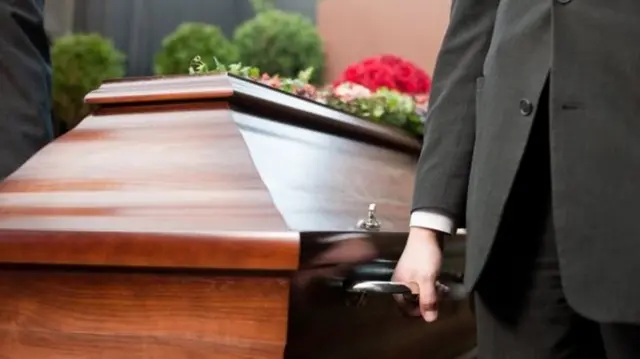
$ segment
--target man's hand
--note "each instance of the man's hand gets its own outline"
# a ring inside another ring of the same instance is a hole
[[[428,229],[418,228],[412,227],[406,245],[395,269],[392,281],[408,283],[413,282],[419,286],[419,306],[409,302],[401,296],[395,296],[395,299],[408,314],[415,316],[422,316],[426,322],[434,322],[437,318],[437,297],[436,280],[440,270],[442,258],[442,252],[438,241],[439,233]]]

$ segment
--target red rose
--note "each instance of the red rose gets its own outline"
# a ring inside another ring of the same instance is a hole
[[[376,65],[378,63],[378,59],[374,57],[370,57],[372,58],[368,58],[362,61],[361,64],[363,67],[367,67]]]
[[[402,63],[403,61],[402,59],[396,56],[392,55],[382,55],[380,58],[380,62],[390,66],[396,66]]]
[[[425,75],[419,82],[420,88],[419,87],[420,93],[429,93],[431,89],[431,81],[429,77]]]
[[[343,76],[347,81],[352,82],[356,82],[360,80],[366,73],[364,67],[358,64],[357,65],[353,65],[347,68],[347,69],[343,75]]]
[[[419,69],[417,70],[416,76],[418,79],[420,84],[420,88],[423,93],[428,93],[430,90],[431,84],[431,80],[427,74],[423,71]]]
[[[396,82],[395,80],[397,90],[404,93],[408,93],[407,90],[408,86],[411,81],[410,79],[402,78],[396,78]]]
[[[387,54],[380,56],[367,58],[358,63],[350,65],[334,83],[334,86],[344,82],[351,82],[362,85],[373,91],[383,87],[395,90],[409,94],[426,94],[430,89],[430,79],[426,73],[411,62],[405,60],[397,56]]]
[[[407,93],[411,93],[411,91],[407,89],[407,84],[415,82],[414,70],[406,65],[402,65],[397,68],[395,72],[396,78],[396,82],[398,83],[398,87],[399,91]]]
[[[405,79],[409,78],[415,74],[416,72],[413,68],[405,64],[401,64],[395,68],[395,72],[397,77]]]
[[[414,81],[406,83],[406,84],[403,92],[409,94],[415,94],[419,93],[419,86],[417,82],[412,82]]]
[[[383,87],[390,89],[397,89],[396,82],[395,84],[394,78],[391,71],[387,68],[383,68],[378,72],[374,78],[375,84],[376,89]]]

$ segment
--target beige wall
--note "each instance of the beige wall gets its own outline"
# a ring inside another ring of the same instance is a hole
[[[317,19],[320,32],[324,40],[327,58],[327,65],[326,81],[332,81],[341,73],[346,66],[365,57],[385,53],[395,54],[411,60],[431,74],[437,53],[448,22],[450,9],[450,0],[318,0],[318,8]]]

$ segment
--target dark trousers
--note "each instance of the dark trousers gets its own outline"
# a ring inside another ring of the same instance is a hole
[[[475,296],[475,307],[478,325],[478,337],[479,359],[602,359],[640,359],[640,326],[597,323],[582,316],[569,306],[563,292],[555,241],[551,207],[551,183],[550,179],[548,89],[543,92],[529,141],[511,193],[506,205],[501,226],[488,262],[476,289]]]

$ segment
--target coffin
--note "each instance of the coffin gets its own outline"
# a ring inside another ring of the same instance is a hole
[[[341,113],[328,107],[228,75],[150,78],[108,82],[85,98],[98,108],[75,129],[50,144],[0,185],[0,357],[38,359],[201,359],[336,359],[459,358],[475,346],[474,321],[466,301],[444,301],[438,322],[431,324],[401,315],[390,295],[354,293],[352,285],[366,280],[388,280],[405,242],[414,169],[420,146],[416,140],[400,132]],[[445,270],[462,272],[464,249],[463,235],[446,242]]]

